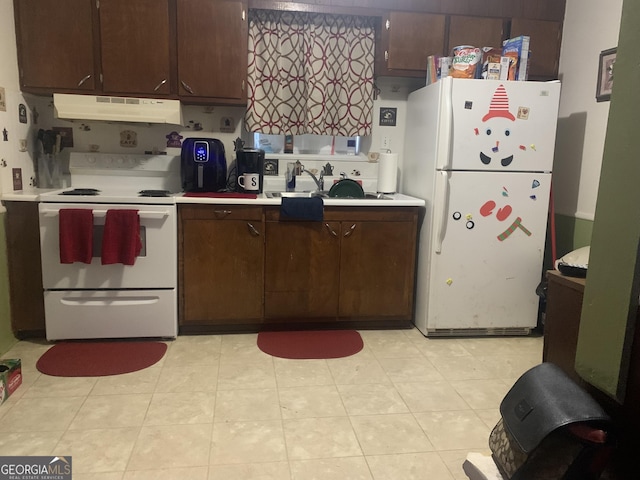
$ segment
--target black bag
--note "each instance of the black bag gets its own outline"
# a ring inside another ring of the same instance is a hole
[[[489,443],[493,459],[504,478],[510,480],[586,480],[598,478],[613,450],[610,418],[595,400],[583,390],[556,365],[549,363],[544,363],[529,370],[519,378],[504,398],[500,404],[501,419],[490,434]]]

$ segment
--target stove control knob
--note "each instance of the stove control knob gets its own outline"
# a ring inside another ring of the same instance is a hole
[[[108,165],[113,163],[113,159],[112,157],[108,157],[106,158],[105,159],[105,163]]]
[[[121,157],[118,157],[116,161],[118,165],[123,165],[125,163],[125,159]]]
[[[94,157],[88,157],[87,159],[87,163],[91,164],[95,164],[96,162],[96,158]]]

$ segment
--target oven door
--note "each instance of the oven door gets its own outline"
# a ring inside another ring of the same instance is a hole
[[[175,289],[156,289],[152,290],[105,290],[89,291],[85,290],[59,291],[44,291],[46,319],[46,336],[48,340],[100,338],[164,337],[175,338],[177,334],[177,299]]]
[[[78,204],[70,203],[39,203],[39,213],[43,284],[44,290],[59,289],[132,289],[177,288],[177,222],[175,205]],[[142,249],[134,265],[113,264],[109,265],[101,265],[101,251],[102,235],[106,213],[109,209],[137,209],[140,220],[140,234],[142,241]],[[59,210],[71,208],[75,209],[84,208],[92,210],[94,223],[93,238],[93,258],[90,264],[81,263],[65,264],[60,263],[59,231]]]

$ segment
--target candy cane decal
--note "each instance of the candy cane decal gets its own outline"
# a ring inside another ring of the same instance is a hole
[[[503,241],[511,235],[518,228],[522,230],[527,236],[531,236],[532,234],[527,228],[522,225],[521,221],[522,221],[521,217],[517,217],[508,229],[507,229],[499,235],[497,237],[499,241]]]

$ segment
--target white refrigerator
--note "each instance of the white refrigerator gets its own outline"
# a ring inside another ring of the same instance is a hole
[[[542,276],[560,89],[560,82],[522,82],[446,78],[411,93],[408,99],[405,143],[401,174],[402,192],[426,200],[426,214],[420,235],[417,274],[415,325],[425,336],[482,335],[526,335],[537,323],[539,298],[535,292]]]

